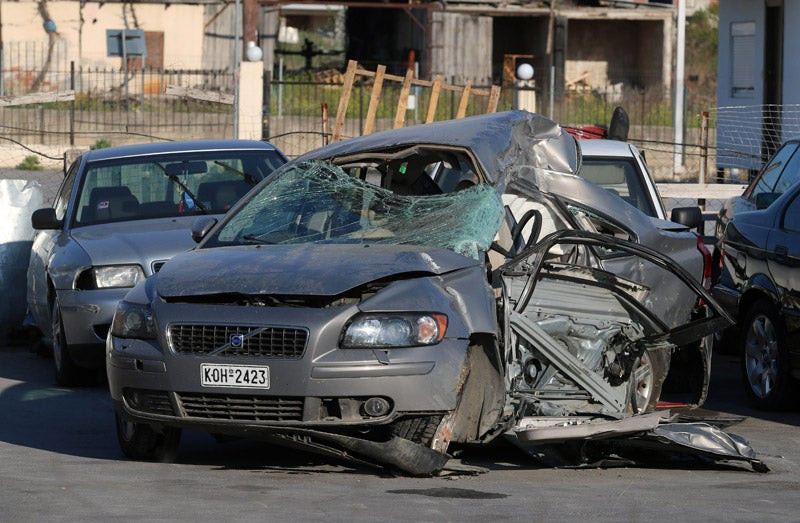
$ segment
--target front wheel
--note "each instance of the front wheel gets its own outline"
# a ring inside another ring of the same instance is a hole
[[[180,428],[166,427],[157,430],[151,425],[124,420],[119,414],[115,412],[115,419],[116,429],[119,445],[125,456],[131,459],[164,462],[173,462],[176,456],[181,434]]]
[[[784,407],[791,398],[792,380],[790,374],[788,351],[783,323],[772,304],[765,300],[759,300],[749,308],[742,324],[743,334],[740,348],[743,380],[749,397],[758,408],[773,409]]]
[[[64,332],[63,320],[58,302],[55,301],[52,308],[52,317],[53,357],[56,383],[61,386],[69,386],[84,385],[89,382],[90,376],[89,370],[78,366],[72,358],[70,354],[69,349]]]
[[[654,411],[660,398],[664,382],[669,369],[671,354],[670,349],[658,349],[656,350],[645,350],[634,369],[632,379],[632,406],[634,413],[641,413]]]

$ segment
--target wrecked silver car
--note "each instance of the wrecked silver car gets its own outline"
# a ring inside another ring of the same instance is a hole
[[[679,369],[677,384],[689,386],[687,401],[701,404],[707,391],[710,355],[700,340],[731,321],[700,284],[704,268],[694,235],[677,225],[648,217],[617,196],[577,176],[581,153],[575,140],[549,119],[523,112],[508,112],[375,134],[322,148],[284,166],[232,209],[217,225],[212,217],[200,218],[192,231],[200,246],[171,260],[157,274],[138,284],[119,304],[107,342],[107,370],[121,448],[132,459],[167,459],[175,455],[181,428],[197,428],[214,434],[258,438],[356,460],[376,462],[413,474],[430,474],[444,467],[450,443],[484,443],[504,434],[514,434],[523,446],[608,433],[614,424],[619,432],[639,432],[659,425],[658,415],[641,415],[654,409],[671,370]]]

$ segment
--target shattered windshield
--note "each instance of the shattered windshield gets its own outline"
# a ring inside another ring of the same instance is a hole
[[[503,205],[497,191],[487,185],[476,185],[456,192],[439,195],[411,196],[401,195],[352,177],[331,163],[309,162],[288,168],[268,184],[231,218],[205,246],[256,244],[351,243],[413,244],[441,247],[478,260],[482,252],[487,250],[499,228],[504,216]]]

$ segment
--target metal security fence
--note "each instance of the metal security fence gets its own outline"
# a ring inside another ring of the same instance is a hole
[[[233,106],[226,104],[166,95],[165,90],[166,85],[178,85],[194,89],[217,92],[233,92],[233,78],[229,72],[212,70],[136,70],[127,72],[115,69],[83,68],[73,66],[65,71],[47,71],[47,80],[35,92],[74,92],[74,100],[68,102],[28,103],[0,108],[2,118],[0,133],[6,140],[46,145],[77,146],[90,146],[101,140],[115,144],[131,143],[152,140],[197,139],[212,137],[233,137]],[[21,71],[4,69],[0,73],[6,87],[6,98],[13,101],[16,96],[23,96],[31,91],[34,86],[31,74],[24,83],[13,79],[23,77]]]
[[[234,106],[190,96],[166,95],[166,86],[180,86],[186,89],[231,96],[234,90],[233,75],[229,70],[149,70],[137,69],[81,67],[66,61],[66,52],[58,42],[52,49],[43,44],[8,46],[3,50],[0,68],[0,85],[6,99],[34,92],[74,92],[74,100],[67,102],[36,103],[0,108],[0,142],[22,144],[44,153],[43,146],[64,148],[163,140],[234,137]],[[503,86],[498,104],[498,111],[517,107],[521,95],[534,94],[535,110],[566,126],[607,125],[616,106],[625,107],[630,119],[629,140],[645,152],[655,177],[662,180],[698,180],[704,152],[714,153],[716,136],[713,123],[704,138],[701,128],[701,112],[715,106],[712,93],[687,84],[683,137],[676,141],[672,123],[673,93],[659,81],[641,82],[651,87],[626,87],[619,83],[605,86],[578,85],[553,94],[540,83],[530,89]],[[277,81],[265,70],[263,113],[246,116],[262,120],[262,135],[293,157],[323,144],[331,131],[343,85],[343,75],[332,70],[324,74],[299,74]],[[369,80],[354,83],[342,137],[362,135],[373,86]],[[402,86],[386,83],[383,88],[373,130],[378,131],[392,128]],[[404,125],[414,125],[424,122],[431,90],[412,86]],[[434,120],[454,119],[459,106],[459,93],[442,91]],[[466,114],[484,113],[486,100],[473,97]],[[686,170],[680,177],[673,176],[676,153]],[[453,78],[444,78],[444,82],[455,83]],[[490,86],[472,86],[476,89],[486,89]]]
[[[532,92],[535,96],[537,112],[551,116],[564,126],[607,125],[615,108],[620,105],[628,112],[630,124],[629,140],[643,150],[656,177],[663,180],[674,180],[674,166],[676,151],[686,169],[680,179],[697,180],[703,159],[704,149],[713,151],[715,143],[715,129],[709,129],[704,142],[701,115],[709,106],[709,99],[706,93],[696,89],[687,90],[683,137],[676,145],[672,116],[673,108],[672,93],[663,86],[642,89],[614,86],[566,92],[550,104],[548,91],[540,88],[522,89],[511,86],[502,90],[498,106],[501,111],[517,107],[519,99]],[[335,113],[342,85],[338,80],[329,82],[307,81],[273,81],[268,84],[265,111],[266,124],[264,135],[292,156],[324,143],[324,134],[330,131],[330,122],[324,118],[323,105],[331,113]],[[345,136],[362,135],[372,87],[367,81],[353,85]],[[400,87],[385,85],[374,130],[390,129],[393,123]],[[428,102],[426,89],[416,90],[407,112],[406,125],[423,123]],[[455,118],[459,99],[457,93],[447,91],[437,106],[436,120]],[[470,108],[467,114],[483,112]],[[486,103],[482,100],[472,100],[471,104]],[[474,86],[483,90],[489,86]]]

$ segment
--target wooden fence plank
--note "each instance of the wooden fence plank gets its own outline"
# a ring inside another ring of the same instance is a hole
[[[220,103],[229,105],[233,105],[234,101],[234,97],[232,94],[222,93],[218,91],[211,91],[185,87],[174,85],[167,85],[165,93],[164,94],[190,98],[198,100]]]
[[[335,142],[341,139],[341,135],[345,120],[351,92],[354,81],[358,63],[354,60],[350,60],[345,74],[344,81],[338,107],[336,120],[335,121],[331,138],[331,142]]]
[[[486,113],[496,113],[499,102],[500,94],[501,90],[499,86],[492,85],[490,93]]]
[[[75,99],[75,92],[71,90],[68,91],[33,93],[17,96],[6,96],[0,97],[0,107],[5,107],[32,104],[40,103],[59,102],[71,101]]]
[[[455,118],[458,119],[465,117],[470,95],[472,81],[467,81],[464,87]]]
[[[377,69],[375,73],[373,85],[363,133],[365,135],[371,134],[373,131],[379,103],[383,83],[386,69],[386,65],[378,65]]]
[[[397,110],[394,123],[394,129],[403,127],[405,120],[407,110],[408,100],[410,92],[411,84],[414,75],[413,70],[409,69],[405,77],[398,101]]]
[[[425,123],[430,123],[434,121],[437,107],[439,99],[440,92],[442,84],[442,79],[441,75],[437,75],[434,80],[432,85],[429,104],[426,118]]]

